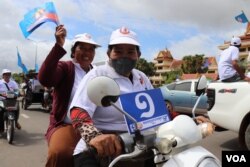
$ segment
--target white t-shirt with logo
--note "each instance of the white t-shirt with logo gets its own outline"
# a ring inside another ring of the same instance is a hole
[[[234,68],[232,64],[233,59],[234,60],[238,60],[239,58],[239,50],[238,48],[234,46],[230,46],[230,47],[221,52],[218,68],[218,69],[220,80],[228,79],[229,78],[235,75],[237,72]]]
[[[89,81],[94,78],[98,76],[106,76],[111,78],[115,80],[119,86],[121,94],[140,91],[146,90],[153,89],[153,87],[150,82],[148,78],[145,74],[138,70],[134,69],[132,71],[133,78],[133,82],[128,78],[120,75],[116,73],[112,67],[107,63],[105,65],[99,66],[93,69],[84,77],[79,86],[74,97],[70,108],[77,107],[85,109],[93,120],[95,127],[99,130],[125,131],[127,131],[126,123],[123,115],[112,106],[108,107],[98,107],[88,98],[86,86]],[[74,155],[79,153],[86,149],[86,145],[82,138],[75,149]],[[116,105],[120,106],[120,104],[117,100]]]

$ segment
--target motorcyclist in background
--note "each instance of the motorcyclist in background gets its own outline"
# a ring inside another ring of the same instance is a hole
[[[48,99],[52,98],[53,87],[44,87],[44,94],[43,99],[44,101],[43,106],[45,109],[49,109],[49,105],[51,105],[49,103],[53,102]]]
[[[2,72],[2,79],[0,81],[0,93],[3,92],[10,91],[14,91],[19,89],[18,85],[15,81],[11,79],[11,71],[8,69],[3,69]],[[16,117],[15,124],[17,129],[21,129],[21,126],[19,122],[18,123],[19,114],[19,110],[20,109],[16,110]],[[1,129],[2,125],[0,125],[0,132],[5,129]],[[2,119],[0,122],[3,122]]]

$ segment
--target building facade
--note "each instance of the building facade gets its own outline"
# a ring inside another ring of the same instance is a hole
[[[184,61],[180,60],[174,59],[171,53],[168,49],[166,49],[161,51],[160,51],[154,59],[153,61],[155,69],[156,69],[155,75],[151,77],[150,78],[151,81],[153,86],[157,86],[165,84],[166,79],[164,75],[167,71],[168,72],[181,69],[181,66],[183,62]],[[205,57],[204,60],[205,61],[207,62],[208,70],[206,74],[203,75],[205,75],[209,78],[213,80],[217,78],[218,69],[217,62],[215,57]],[[192,79],[197,78],[201,75],[195,74],[184,74],[178,79]]]
[[[243,62],[250,61],[250,55],[249,57],[250,49],[250,24],[249,22],[246,28],[246,31],[244,35],[238,36],[240,37],[242,42],[241,46],[239,50],[240,52],[239,57],[240,55],[240,61]],[[218,46],[219,49],[222,50],[226,49],[227,48],[230,46],[230,41],[225,41],[224,44]]]
[[[153,85],[155,86],[164,84],[166,79],[164,76],[164,73],[169,72],[172,70],[180,69],[181,68],[182,60],[177,60],[173,58],[171,52],[167,49],[160,51],[154,59],[153,61],[155,69],[156,69],[155,74],[154,76],[150,77],[150,79]]]

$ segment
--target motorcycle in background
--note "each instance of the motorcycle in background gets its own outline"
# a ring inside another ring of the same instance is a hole
[[[25,82],[27,83],[23,83],[21,86],[22,94],[21,94],[23,98],[22,97],[21,105],[22,109],[26,109],[25,110],[27,109],[30,104],[31,106],[32,100],[32,87],[30,82]]]
[[[53,93],[54,89],[53,87],[49,88],[46,88],[45,86],[44,99],[43,106],[45,109],[46,111],[50,113],[52,111],[53,97]]]
[[[16,114],[19,109],[19,103],[17,99],[18,95],[18,91],[7,91],[5,92],[0,92],[0,118],[2,118],[2,120],[0,120],[0,122],[4,131],[5,134],[6,132],[6,136],[9,144],[12,144],[14,138],[15,124]]]
[[[180,115],[174,118],[173,120],[161,125],[154,129],[143,131],[141,131],[135,119],[116,105],[115,103],[118,99],[120,95],[120,90],[118,84],[113,79],[103,76],[93,78],[87,85],[87,90],[89,98],[98,106],[113,106],[120,112],[128,117],[135,125],[135,134],[123,133],[119,135],[122,142],[124,153],[112,160],[108,167],[113,167],[118,161],[131,159],[143,154],[150,150],[154,151],[154,164],[158,167],[221,167],[221,163],[216,156],[204,148],[200,146],[189,148],[187,146],[196,142],[207,136],[210,132],[207,131],[208,124],[204,123],[197,125],[193,119],[185,115]],[[206,83],[206,77],[201,77],[197,85],[197,95],[201,96],[205,93]],[[90,152],[96,152],[95,148],[90,147]],[[197,104],[195,104],[193,111],[194,111]],[[198,99],[196,103],[200,102]]]
[[[35,104],[42,104],[40,105],[44,106],[44,87],[41,85],[37,85],[32,88],[32,82],[30,81],[26,83],[23,83],[21,87],[21,88],[23,92],[23,97],[21,103],[21,107],[25,110],[27,110],[30,105]]]

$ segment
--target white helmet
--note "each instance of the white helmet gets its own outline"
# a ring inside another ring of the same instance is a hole
[[[241,39],[238,37],[233,37],[231,40],[231,45],[236,46],[240,45],[241,43]]]
[[[101,45],[100,45],[94,41],[90,34],[84,33],[85,34],[80,34],[76,35],[72,42],[72,46],[74,46],[76,42],[82,42],[94,45],[97,47],[101,47]]]
[[[3,69],[2,71],[2,75],[6,73],[10,73],[12,72],[8,69]]]

